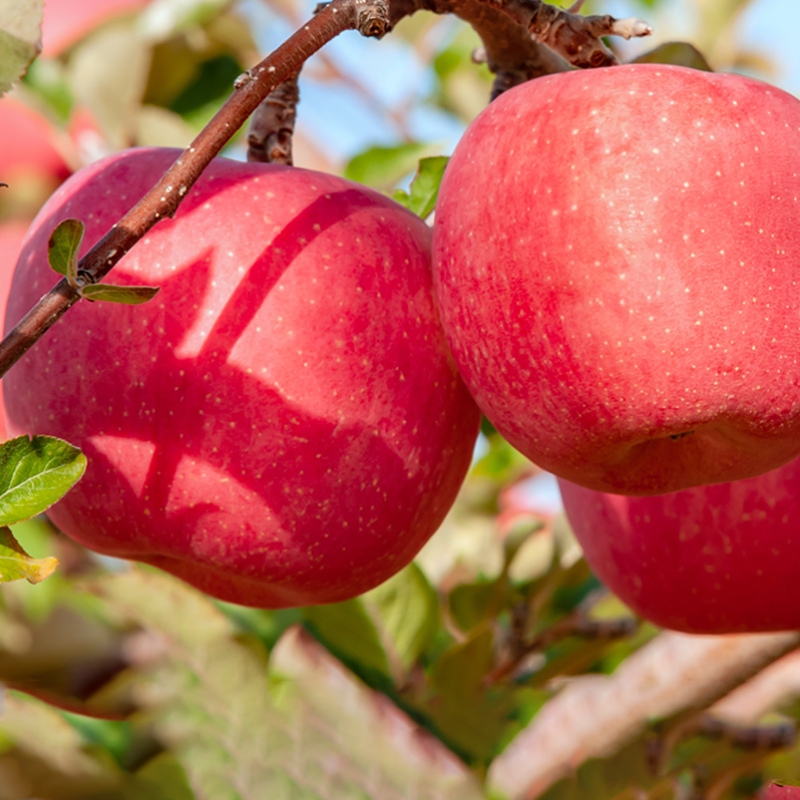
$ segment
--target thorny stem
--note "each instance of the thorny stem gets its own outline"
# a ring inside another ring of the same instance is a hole
[[[343,31],[356,28],[367,31],[369,35],[381,35],[390,28],[383,0],[373,3],[366,0],[334,0],[259,64],[237,79],[234,92],[213,118],[156,184],[80,261],[79,268],[97,282],[161,219],[173,216],[182,200],[210,162],[222,149],[265,97],[289,76],[298,70],[306,59]],[[81,296],[63,279],[33,307],[0,344],[0,378],[45,333]]]
[[[547,5],[543,0],[335,0],[319,8],[314,17],[263,61],[236,80],[234,93],[150,192],[109,231],[82,259],[78,268],[96,283],[161,219],[173,216],[181,201],[210,162],[269,94],[300,69],[304,61],[344,30],[357,29],[365,36],[381,37],[401,19],[423,8],[439,13],[453,13],[472,25],[483,41],[488,66],[497,76],[494,95],[533,77],[567,69],[567,62],[582,67],[617,63],[599,38],[606,35],[641,36],[651,33],[648,25],[637,19],[619,21],[611,17],[585,17]],[[64,278],[34,306],[0,344],[0,378],[37,342],[80,297]]]

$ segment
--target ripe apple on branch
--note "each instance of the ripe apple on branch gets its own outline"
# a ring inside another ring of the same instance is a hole
[[[95,550],[155,564],[219,598],[257,607],[296,606],[347,599],[377,585],[406,565],[437,528],[450,507],[470,462],[480,416],[452,364],[434,306],[429,265],[430,231],[421,220],[392,201],[341,179],[299,169],[213,160],[172,219],[156,226],[114,270],[115,283],[160,286],[158,297],[144,306],[82,303],[4,378],[7,419],[14,434],[36,431],[78,444],[89,458],[88,474],[49,515],[64,532]],[[35,221],[21,253],[7,318],[13,322],[53,283],[46,257],[50,233],[65,218],[86,219],[86,250],[160,177],[179,152],[144,148],[115,155],[81,171],[56,192]]]

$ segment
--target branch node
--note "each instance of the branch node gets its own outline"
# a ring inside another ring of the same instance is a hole
[[[391,30],[391,22],[389,12],[389,5],[387,0],[369,0],[356,10],[356,28],[363,36],[380,39]]]
[[[252,73],[248,70],[237,77],[234,81],[233,85],[235,90],[240,90],[245,87],[255,79]]]

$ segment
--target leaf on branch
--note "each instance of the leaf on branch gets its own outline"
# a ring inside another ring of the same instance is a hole
[[[24,579],[33,584],[38,583],[51,575],[55,570],[58,564],[58,560],[52,556],[41,559],[33,559],[26,553],[17,541],[8,527],[0,527],[0,583]]]
[[[343,602],[319,606],[309,606],[302,609],[303,616],[319,640],[338,657],[353,667],[391,679],[391,671],[389,662],[375,623],[370,617],[361,598]]]
[[[12,84],[24,75],[27,68],[41,50],[41,27],[43,16],[44,0],[0,0],[0,96],[10,89]]]
[[[82,476],[86,467],[86,458],[79,449],[60,439],[46,436],[36,436],[31,439],[24,435],[3,443],[0,447],[0,526],[10,525],[43,512],[62,497]]]
[[[420,160],[417,173],[410,187],[410,191],[396,190],[392,196],[395,200],[425,220],[434,209],[438,195],[439,187],[449,158],[444,156],[437,156],[422,159]]]
[[[484,679],[493,663],[493,637],[489,626],[485,625],[475,629],[465,641],[454,644],[436,663],[431,672],[432,695],[425,704],[425,709],[445,740],[471,759],[487,762],[494,755],[506,727],[516,699],[513,690],[506,686],[484,686]]]
[[[412,142],[393,147],[374,146],[354,157],[345,167],[344,178],[375,188],[389,189],[401,179],[413,171],[420,159],[436,152],[438,148],[434,145]]]
[[[420,568],[413,563],[387,581],[363,596],[363,601],[368,608],[375,609],[373,619],[377,618],[386,648],[391,650],[406,671],[413,666],[435,637],[440,621],[438,596]]]
[[[159,287],[133,286],[121,286],[101,283],[84,286],[80,291],[81,296],[88,300],[133,305],[143,304],[153,299],[160,290]]]
[[[55,228],[48,241],[48,259],[50,267],[59,274],[67,278],[70,285],[74,287],[77,279],[79,250],[84,236],[85,227],[82,221],[75,219],[66,219]]]
[[[652,50],[637,57],[630,63],[646,63],[667,64],[707,71],[713,71],[702,53],[692,44],[685,42],[670,42],[661,45]]]

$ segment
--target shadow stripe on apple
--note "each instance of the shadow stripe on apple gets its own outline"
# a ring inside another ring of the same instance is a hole
[[[387,198],[336,177],[289,168],[218,160],[207,170],[171,220],[162,221],[114,268],[113,283],[160,285],[160,295],[142,307],[79,303],[7,374],[3,386],[9,427],[15,432],[56,434],[81,447],[90,460],[85,478],[50,513],[63,531],[98,552],[140,560],[162,567],[215,596],[241,604],[275,607],[342,600],[376,585],[409,562],[439,524],[452,503],[469,465],[480,415],[454,368],[433,302],[429,260],[430,233],[423,222]],[[61,187],[40,213],[25,244],[14,279],[6,322],[8,329],[55,281],[46,264],[46,238],[60,220],[76,216],[86,223],[85,250],[162,175],[179,151],[150,149],[124,152],[83,170]]]
[[[642,64],[559,74],[533,80],[504,93],[471,123],[448,165],[439,193],[434,231],[433,268],[443,323],[462,377],[489,420],[516,447],[539,466],[595,490],[646,495],[753,476],[785,463],[800,453],[800,168],[800,101],[781,90],[741,76],[712,74],[674,66]]]
[[[663,495],[636,497],[602,493],[559,479],[564,509],[591,569],[620,599],[641,616],[661,626],[690,633],[740,633],[800,629],[800,458],[758,477],[733,482],[697,487]]]

